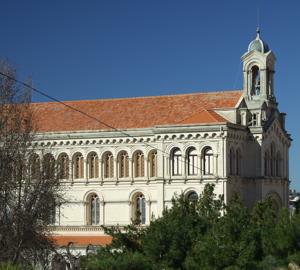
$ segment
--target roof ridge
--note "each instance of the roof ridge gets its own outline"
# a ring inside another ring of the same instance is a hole
[[[207,94],[211,95],[221,93],[235,93],[242,92],[242,90],[241,89],[238,89],[234,90],[224,90],[216,91],[218,90],[212,91],[206,91],[198,92],[186,93],[159,95],[146,96],[126,97],[106,98],[89,99],[71,100],[63,100],[60,102],[69,103],[76,103],[89,102],[110,101],[126,100],[143,99],[159,98],[172,97],[184,96],[201,95],[207,95]],[[32,104],[36,105],[48,103],[48,104],[59,103],[58,101],[44,101],[40,102],[32,102]]]
[[[220,120],[218,119],[217,119],[213,113],[217,114],[214,110],[203,108],[205,107],[202,107],[194,113],[182,120],[177,123],[181,123],[186,121],[186,120],[191,118],[197,115],[203,113],[201,112],[206,112],[209,117],[213,120],[217,122]],[[225,120],[227,119],[225,119],[218,114],[219,116]]]
[[[216,121],[218,121],[218,119],[214,116],[219,115],[217,116],[227,121],[226,119],[215,111],[211,109],[208,109],[207,111],[212,118]]]

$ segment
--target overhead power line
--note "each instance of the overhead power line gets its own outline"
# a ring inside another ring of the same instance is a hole
[[[83,115],[117,132],[131,138],[136,139],[138,139],[136,137],[122,130],[110,125],[99,119],[83,111],[60,100],[56,98],[51,96],[43,91],[40,90],[35,87],[34,87],[29,84],[15,78],[11,76],[0,71],[0,75],[4,76],[9,79],[15,81],[15,82],[24,86],[41,95],[51,100],[61,104],[66,107]],[[155,150],[160,152],[166,155],[170,158],[170,154],[146,142],[142,142],[142,144],[143,144],[154,149]],[[193,167],[201,170],[202,169],[195,165],[193,165]],[[180,162],[187,163],[181,157]]]

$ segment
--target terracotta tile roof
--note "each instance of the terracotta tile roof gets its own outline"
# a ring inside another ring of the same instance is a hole
[[[78,101],[66,101],[65,103],[82,111],[118,129],[143,128],[165,125],[192,124],[198,124],[226,122],[226,120],[212,110],[219,108],[234,108],[242,95],[242,91],[223,91],[218,92],[196,93],[179,95],[113,99],[86,100]],[[108,127],[61,104],[56,102],[49,102],[45,103],[33,103],[34,118],[38,132],[76,131],[85,130],[109,130]]]
[[[112,238],[113,237],[104,235],[100,236],[72,236],[54,235],[56,236],[52,236],[52,238],[57,246],[65,246],[69,244],[67,243],[73,242],[75,246],[87,246],[90,244],[98,246],[104,246],[109,244],[112,242]]]
[[[198,112],[197,112],[186,119],[185,119],[179,123],[182,124],[186,124],[205,123],[213,123],[226,122],[228,121],[215,112],[211,110],[202,109]]]

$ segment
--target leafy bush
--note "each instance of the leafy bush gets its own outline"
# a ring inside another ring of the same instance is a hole
[[[260,270],[287,269],[287,265],[292,263],[296,265],[300,263],[300,213],[290,217],[288,210],[284,209],[279,213],[274,212],[271,201],[258,202],[251,210],[246,208],[238,196],[234,196],[231,202],[225,206],[222,197],[218,198],[213,193],[214,185],[206,185],[203,193],[197,202],[192,202],[182,195],[175,198],[172,202],[172,208],[165,210],[162,217],[155,220],[145,229],[135,225],[131,225],[122,230],[118,227],[105,229],[107,233],[113,236],[113,243],[100,251],[97,255],[89,256],[82,260],[82,268],[92,270],[118,270],[125,269],[137,270],[141,269],[190,270],[224,270]]]

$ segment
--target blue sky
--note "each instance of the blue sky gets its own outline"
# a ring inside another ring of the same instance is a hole
[[[181,1],[147,0],[68,1],[0,0],[1,7],[0,26],[1,33],[0,46],[0,56],[12,62],[18,71],[20,79],[25,80],[28,76],[32,77],[34,86],[57,98],[65,100],[158,95],[204,91],[242,89],[242,69],[240,57],[247,49],[248,44],[255,36],[257,21],[257,10],[259,6],[262,37],[274,52],[277,58],[275,81],[275,91],[280,110],[287,113],[287,128],[294,139],[290,153],[290,176],[292,187],[300,190],[300,127],[299,114],[300,90],[298,86],[300,77],[300,31],[300,0],[281,1],[263,0],[245,1],[237,0]],[[34,96],[34,101],[47,101],[42,96]]]

